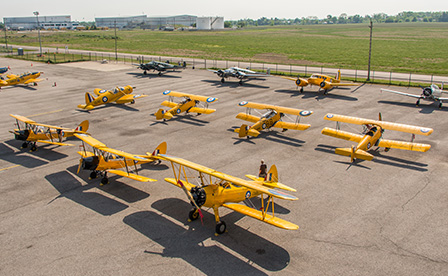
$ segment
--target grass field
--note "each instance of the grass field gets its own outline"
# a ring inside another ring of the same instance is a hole
[[[181,31],[169,32],[145,30],[117,31],[119,52],[204,58],[209,59],[221,59],[301,65],[320,66],[340,68],[367,69],[369,44],[369,27],[365,24],[348,24],[346,25],[317,25],[262,27],[239,30],[213,31]],[[372,70],[381,71],[406,72],[442,75],[448,75],[448,52],[445,48],[448,43],[448,23],[403,23],[399,24],[374,24],[372,54]],[[91,31],[41,32],[43,47],[63,47],[67,45],[72,49],[114,51],[115,43],[113,30],[107,31]],[[38,45],[37,32],[19,33],[8,33],[8,44]],[[4,38],[0,38],[0,42],[4,42]]]

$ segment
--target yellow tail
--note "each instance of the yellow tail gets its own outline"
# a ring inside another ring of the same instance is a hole
[[[248,134],[248,126],[244,124],[239,128],[239,137],[246,137]]]
[[[352,161],[353,162],[355,158],[365,160],[370,161],[373,159],[373,155],[363,150],[358,149],[354,150],[356,149],[353,147],[351,148],[337,148],[335,151],[335,153],[340,155],[347,156],[351,157]]]
[[[278,182],[278,173],[277,169],[275,165],[272,165],[266,177],[266,182]]]
[[[75,130],[76,131],[83,132],[87,132],[87,131],[89,127],[89,122],[90,121],[86,120],[82,122],[81,122]]]
[[[339,69],[338,72],[335,78],[336,78],[336,80],[340,81],[341,79],[341,73]]]
[[[94,101],[96,99],[92,96],[87,92],[86,91],[85,98],[86,104],[88,104]]]

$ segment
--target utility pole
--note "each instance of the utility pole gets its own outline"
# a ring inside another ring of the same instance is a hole
[[[114,20],[115,37],[115,57],[116,61],[118,60],[117,51],[117,31],[116,20]]]
[[[371,58],[372,41],[373,24],[372,20],[370,18],[370,26],[369,24],[370,32],[370,40],[369,51],[368,68],[368,73],[366,81],[370,81],[370,74]]]
[[[38,36],[39,40],[40,52],[40,56],[42,56],[42,49],[41,42],[40,29],[39,18],[38,20],[39,13],[40,12],[36,11],[32,13],[35,15],[36,15],[37,21]]]

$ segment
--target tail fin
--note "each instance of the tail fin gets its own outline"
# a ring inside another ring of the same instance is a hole
[[[166,154],[167,150],[167,144],[166,142],[162,142],[162,143],[158,145],[156,149],[153,151],[152,155],[155,156],[159,155],[160,154]]]
[[[87,131],[89,127],[89,122],[90,121],[86,120],[82,122],[81,122],[75,130],[76,131],[87,132]]]
[[[339,69],[338,72],[335,78],[336,78],[336,80],[340,81],[341,79],[341,73]]]
[[[272,165],[266,177],[266,182],[278,182],[278,174],[277,169],[275,165]]]
[[[239,128],[239,137],[246,137],[248,134],[248,126],[244,124]]]
[[[163,119],[164,111],[163,109],[159,109],[155,114],[157,120]]]
[[[94,97],[87,92],[86,91],[85,98],[86,104],[88,104],[94,101],[95,99]]]

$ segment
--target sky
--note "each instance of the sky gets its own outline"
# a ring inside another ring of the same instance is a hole
[[[323,0],[300,2],[296,0],[225,0],[221,1],[199,0],[186,1],[182,0],[170,0],[166,1],[154,0],[129,0],[125,1],[99,0],[82,0],[66,1],[44,0],[21,0],[19,5],[14,1],[3,1],[0,11],[0,18],[3,23],[3,17],[16,17],[33,16],[33,11],[39,11],[41,16],[62,15],[71,15],[72,21],[94,21],[94,17],[136,16],[144,14],[148,16],[165,16],[186,14],[200,16],[223,16],[225,20],[232,20],[248,18],[257,19],[261,17],[274,18],[299,18],[311,16],[323,18],[329,15],[338,16],[342,13],[349,15],[371,15],[377,13],[385,13],[389,15],[394,15],[403,11],[448,11],[448,0],[432,0],[420,1],[398,0],[394,1],[386,0],[367,1],[353,0]]]

